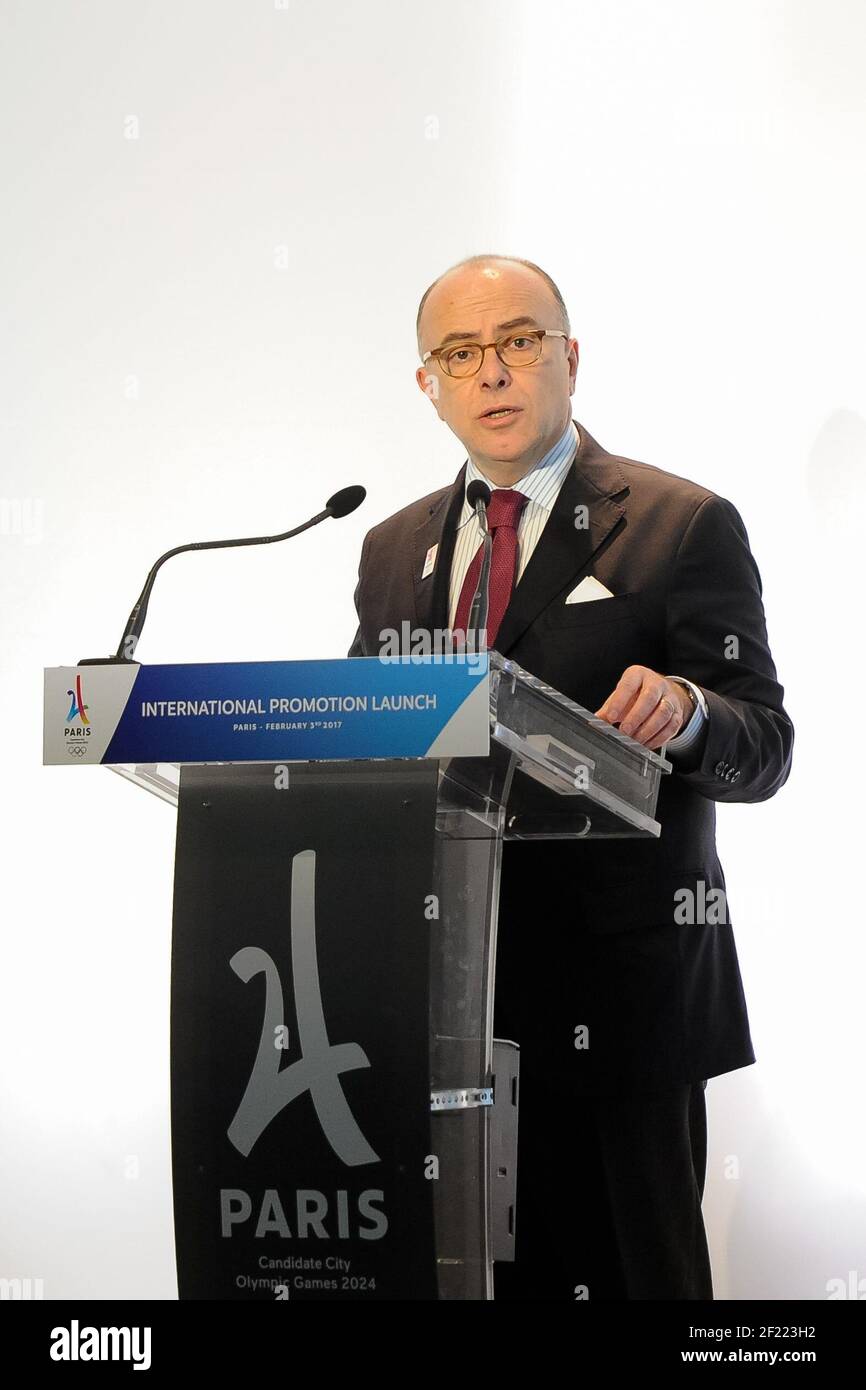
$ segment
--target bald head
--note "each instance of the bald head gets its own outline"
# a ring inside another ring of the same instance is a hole
[[[519,276],[531,277],[536,283],[540,279],[548,296],[554,313],[556,326],[562,328],[570,337],[570,324],[567,310],[562,294],[553,279],[540,267],[531,261],[515,257],[492,254],[470,256],[447,269],[428,287],[421,299],[416,318],[416,336],[419,355],[437,344],[424,342],[423,322],[428,301],[446,281],[450,282],[456,275],[462,283],[472,284],[473,280],[490,284],[495,282],[503,266],[523,268],[515,272]],[[449,282],[445,289],[453,288]]]

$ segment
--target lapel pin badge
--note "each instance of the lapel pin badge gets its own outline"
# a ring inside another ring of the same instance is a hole
[[[427,578],[432,572],[434,568],[438,549],[438,543],[436,543],[427,550],[421,577],[423,579]]]

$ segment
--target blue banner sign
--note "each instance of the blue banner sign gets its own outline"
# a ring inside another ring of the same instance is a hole
[[[365,758],[485,756],[489,751],[489,679],[486,653],[474,653],[471,660],[433,655],[403,657],[175,665],[107,664],[103,666],[59,667],[45,669],[44,764],[112,764],[303,761]]]

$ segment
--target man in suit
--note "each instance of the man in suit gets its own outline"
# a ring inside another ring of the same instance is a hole
[[[562,296],[543,269],[514,257],[472,257],[445,272],[425,293],[418,312],[419,385],[469,454],[454,483],[404,508],[372,529],[364,540],[355,599],[360,624],[349,655],[377,655],[385,628],[464,629],[480,561],[480,534],[464,492],[475,477],[492,489],[488,513],[493,539],[488,645],[653,750],[663,747],[675,771],[662,778],[656,813],[660,839],[511,842],[504,846],[497,945],[494,1032],[522,1046],[515,1263],[495,1265],[495,1298],[560,1300],[711,1299],[714,1294],[701,1208],[706,1164],[706,1079],[755,1062],[715,831],[715,802],[764,801],[781,787],[789,774],[794,734],[768,645],[760,578],[742,521],[733,504],[698,484],[606,451],[570,413],[579,355]]]

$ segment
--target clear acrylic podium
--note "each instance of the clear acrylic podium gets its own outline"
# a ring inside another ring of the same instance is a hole
[[[492,1261],[513,1259],[520,1224],[515,1212],[519,1060],[519,1040],[494,1040],[492,1031],[499,873],[504,839],[657,837],[661,829],[654,818],[660,778],[671,769],[664,757],[638,744],[495,652],[490,653],[490,756],[438,761],[365,759],[343,763],[315,762],[292,765],[297,787],[330,799],[335,816],[346,816],[346,797],[351,794],[350,816],[376,819],[385,789],[410,785],[416,769],[432,776],[433,793],[415,836],[427,836],[432,852],[431,898],[436,914],[429,935],[427,1049],[429,1064],[428,1156],[435,1158],[435,1173],[427,1184],[432,1206],[433,1271],[422,1289],[386,1296],[485,1301],[493,1296]],[[207,919],[207,876],[184,879],[184,864],[207,849],[208,820],[187,840],[182,822],[206,806],[210,815],[219,813],[221,796],[228,804],[243,777],[252,799],[251,768],[240,764],[116,765],[111,769],[179,808],[175,893],[175,931],[182,897],[187,910]],[[179,1080],[181,1063],[173,1064],[173,1135],[201,1098]],[[178,1247],[180,1297],[251,1296],[209,1293],[206,1277],[185,1280],[181,1264],[189,1262]],[[196,1203],[194,1184],[178,1191],[180,1177],[175,1170],[175,1205]],[[260,865],[240,856],[232,874],[259,873]],[[214,870],[230,842],[215,851]],[[180,1005],[173,1002],[173,1035]]]

